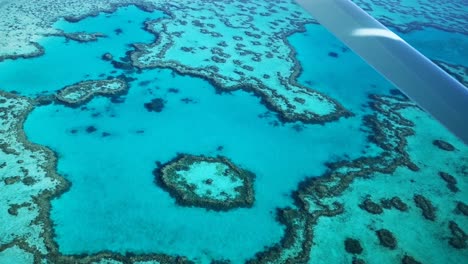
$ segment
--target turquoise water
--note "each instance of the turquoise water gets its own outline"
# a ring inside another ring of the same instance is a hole
[[[121,252],[163,252],[173,254],[181,254],[197,259],[226,258],[242,262],[281,237],[284,229],[275,221],[275,208],[293,205],[290,194],[306,175],[321,175],[325,171],[324,162],[346,155],[355,158],[365,147],[366,134],[359,130],[360,122],[349,119],[319,127],[304,124],[301,131],[294,129],[292,124],[276,127],[270,123],[275,121],[274,113],[270,112],[251,94],[241,91],[230,94],[217,94],[213,86],[201,79],[176,75],[169,70],[149,70],[130,76],[138,79],[132,83],[123,103],[115,104],[104,98],[97,98],[87,104],[85,110],[53,105],[38,108],[29,116],[24,128],[32,141],[50,147],[59,154],[58,171],[73,183],[70,191],[53,201],[51,216],[56,226],[55,231],[61,252],[66,254],[95,253],[106,249]],[[167,162],[178,153],[214,155],[220,154],[228,156],[239,165],[255,173],[256,202],[252,209],[238,209],[231,212],[208,212],[204,209],[178,207],[168,194],[153,184],[154,177],[151,173],[156,161]],[[149,112],[142,106],[152,97],[160,97],[167,101],[162,113]],[[108,27],[121,23],[117,15],[106,18]],[[336,132],[345,130],[353,135],[353,142]],[[85,132],[88,126],[95,126],[98,131],[91,133]],[[121,15],[130,16],[133,9],[129,8],[127,15],[125,9],[119,11]],[[194,103],[183,103],[182,98],[190,98]],[[178,93],[169,92],[170,87],[178,89]],[[335,143],[343,147],[338,151],[334,149]],[[267,112],[271,113],[268,118],[259,118]],[[99,44],[102,50],[109,50],[103,44]],[[217,151],[217,146],[223,146],[223,151]],[[102,137],[103,132],[110,133],[107,137]],[[151,81],[143,86],[138,83]]]
[[[299,78],[302,83],[306,84],[310,83],[314,89],[328,93],[332,92],[333,96],[356,114],[361,114],[368,111],[361,106],[366,103],[368,94],[375,94],[386,93],[394,87],[372,69],[357,55],[339,41],[323,27],[314,24],[310,24],[306,26],[306,32],[292,35],[289,39],[290,43],[294,46],[297,51],[297,57],[300,61],[303,68],[304,72]],[[339,55],[331,58],[328,54],[333,51]],[[313,47],[309,46],[311,41],[317,42]],[[320,35],[320,42],[313,41]]]
[[[415,31],[400,35],[409,43],[424,55],[434,60],[439,60],[458,65],[466,65],[468,60],[468,40],[466,36],[460,33],[448,32],[432,28],[424,28],[423,30]]]
[[[80,107],[73,108],[57,104],[36,107],[27,117],[24,128],[29,141],[51,148],[58,155],[57,172],[72,183],[69,190],[51,201],[50,217],[53,224],[54,239],[62,255],[93,254],[106,251],[141,254],[160,253],[185,256],[197,263],[209,263],[213,260],[227,259],[234,263],[243,263],[268,247],[280,241],[285,234],[285,226],[277,221],[277,208],[297,207],[291,195],[306,177],[317,177],[330,171],[326,164],[334,161],[357,159],[363,155],[372,156],[379,154],[381,150],[368,141],[369,129],[364,128],[362,117],[375,111],[368,106],[370,94],[388,95],[394,87],[320,25],[307,23],[305,32],[292,34],[287,40],[297,52],[296,56],[303,70],[298,79],[299,83],[324,93],[342,103],[355,116],[319,125],[279,122],[276,114],[268,109],[255,94],[240,90],[220,94],[211,83],[204,79],[179,74],[169,69],[125,70],[114,68],[110,62],[100,59],[108,51],[114,58],[125,62],[126,52],[133,49],[131,43],[152,43],[156,37],[143,29],[144,22],[167,16],[161,11],[147,13],[133,6],[119,8],[111,14],[104,13],[72,23],[62,20],[53,25],[67,32],[100,32],[108,36],[93,42],[81,43],[56,36],[43,38],[40,43],[45,49],[45,55],[30,59],[8,60],[0,63],[0,85],[4,91],[13,91],[32,98],[42,94],[53,94],[65,86],[85,80],[103,79],[122,75],[132,79],[128,93],[117,98],[97,97]],[[160,163],[168,163],[179,153],[212,156],[220,155],[228,157],[237,165],[254,173],[255,202],[252,208],[240,208],[224,212],[181,206],[164,190],[156,184],[153,171]],[[430,58],[453,64],[466,65],[468,55],[466,51],[467,39],[465,35],[428,28],[401,36]],[[150,112],[144,106],[154,98],[163,98],[164,104],[161,112]],[[24,78],[22,73],[28,73],[28,78]],[[450,41],[436,41],[443,38]]]
[[[114,55],[115,59],[125,56],[125,52],[130,49],[128,45],[139,42],[148,43],[154,41],[154,36],[143,30],[143,22],[149,19],[156,19],[165,15],[161,12],[147,13],[133,6],[119,9],[111,15],[105,14],[92,18],[83,20],[78,23],[71,23],[61,20],[56,23],[55,27],[62,29],[66,32],[83,32],[94,33],[99,32],[104,34],[108,37],[101,38],[96,42],[81,43],[76,41],[67,40],[63,37],[48,37],[43,39],[38,43],[45,48],[46,55],[35,58],[3,61],[0,65],[0,83],[5,91],[16,91],[22,94],[31,96],[46,93],[52,93],[67,85],[88,79],[98,79],[109,76],[116,76],[118,73],[112,73],[114,69],[111,63],[100,59],[103,54],[108,52]],[[116,34],[115,29],[122,29],[122,34]],[[108,20],[114,20],[111,24]]]
[[[324,172],[323,163],[337,155],[359,153],[366,140],[358,128],[359,124],[344,121],[340,123],[328,125],[319,130],[306,127],[300,132],[295,131],[290,125],[280,128],[269,125],[269,119],[261,119],[257,117],[266,111],[257,98],[245,92],[237,92],[230,95],[216,95],[213,88],[206,82],[188,77],[172,77],[169,71],[150,71],[138,77],[159,78],[147,87],[132,87],[123,104],[113,104],[103,98],[96,99],[86,106],[91,110],[70,109],[60,106],[40,107],[29,116],[25,128],[31,140],[50,147],[60,154],[59,169],[73,184],[71,190],[53,202],[52,217],[56,223],[57,239],[64,253],[93,253],[100,250],[111,249],[121,252],[129,251],[146,252],[161,251],[203,258],[204,254],[219,258],[223,256],[235,259],[242,259],[250,256],[272,241],[280,240],[282,229],[275,221],[274,209],[279,206],[291,205],[290,193],[306,175],[318,175]],[[256,173],[256,202],[252,209],[240,209],[230,212],[207,212],[203,209],[179,208],[169,195],[154,185],[152,172],[156,161],[166,162],[179,152],[185,153],[215,155],[219,153],[228,156],[238,164]],[[149,96],[163,96],[168,102],[162,113],[147,112],[143,106]],[[334,131],[353,130],[357,140],[350,142],[345,138],[339,138]],[[197,104],[185,104],[179,100],[185,97],[193,98]],[[178,95],[166,92],[169,87],[181,87]],[[86,133],[85,128],[91,124],[99,130],[91,134]],[[333,144],[339,142],[343,147],[339,152],[333,150]],[[101,132],[109,132],[110,136],[103,138]],[[217,146],[223,146],[223,152],[216,152]],[[242,242],[246,236],[250,237],[249,243]],[[243,106],[241,110],[231,111],[239,105]],[[92,113],[100,113],[99,117],[92,117]],[[76,134],[69,133],[73,129],[79,130]],[[160,237],[155,244],[154,237]]]

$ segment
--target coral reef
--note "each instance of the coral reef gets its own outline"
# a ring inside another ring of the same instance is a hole
[[[359,240],[351,238],[346,238],[345,242],[344,240],[345,249],[348,253],[355,254],[361,254],[363,250],[363,249],[359,241]]]
[[[433,145],[437,146],[440,149],[447,151],[453,151],[455,150],[454,146],[447,142],[442,140],[434,140],[433,143]]]
[[[126,93],[128,89],[128,85],[126,81],[121,79],[112,79],[108,80],[85,81],[65,87],[56,93],[56,97],[57,101],[71,107],[77,107],[90,101],[94,96],[99,95],[112,97],[119,96]]]
[[[38,264],[42,255],[50,255],[50,246],[56,247],[52,239],[49,215],[49,200],[68,189],[68,182],[56,174],[55,163],[56,159],[54,153],[45,148],[31,143],[26,140],[22,127],[25,118],[33,108],[33,102],[25,98],[6,93],[0,91],[0,126],[1,134],[0,143],[8,142],[8,147],[0,150],[0,160],[4,161],[5,166],[0,169],[0,178],[5,185],[1,186],[0,195],[3,201],[9,201],[1,204],[2,207],[9,206],[1,211],[9,214],[1,214],[0,226],[7,227],[0,230],[0,251],[17,246],[33,255]],[[14,232],[8,231],[12,227]],[[22,195],[18,196],[18,190]]]
[[[0,61],[7,59],[28,58],[44,55],[44,50],[38,43],[43,37],[53,35],[64,35],[62,31],[53,27],[54,23],[64,17],[67,21],[76,22],[89,16],[95,16],[102,12],[112,13],[119,7],[133,4],[146,11],[150,11],[155,9],[155,4],[162,4],[168,1],[158,0],[152,0],[153,3],[138,1],[140,0],[109,0],[96,2],[92,1],[73,0],[63,1],[48,0],[37,2],[32,2],[25,0],[17,1],[2,1],[1,6],[0,13],[3,18],[0,22],[0,46],[2,46],[0,53]]]
[[[249,264],[272,263],[305,263],[309,261],[310,257],[310,251],[312,247],[312,229],[313,223],[311,218],[299,211],[289,208],[277,210],[277,221],[286,226],[285,234],[280,242],[266,249],[265,251],[257,253],[255,257],[247,262]]]
[[[432,204],[430,200],[419,194],[416,194],[414,197],[414,201],[416,205],[416,206],[420,208],[425,219],[432,221],[435,221],[436,217],[435,211],[436,211],[435,207]]]
[[[458,201],[457,203],[456,210],[466,216],[468,216],[468,205],[465,204],[465,203]]]
[[[382,199],[381,202],[383,208],[387,209],[391,209],[392,207],[398,210],[403,212],[408,210],[408,205],[402,201],[399,197],[393,197],[390,199]]]
[[[426,218],[432,221],[443,221],[435,216],[435,206],[426,198],[417,192],[414,197],[407,193],[401,185],[405,178],[410,185],[416,179],[420,178],[418,169],[424,161],[423,156],[412,162],[407,150],[409,144],[418,144],[411,141],[416,130],[421,133],[418,126],[404,116],[411,116],[421,111],[403,95],[387,96],[379,96],[371,95],[372,100],[370,104],[375,112],[363,118],[365,124],[370,130],[369,139],[381,149],[380,154],[349,160],[337,161],[327,164],[330,170],[325,174],[319,177],[311,177],[300,184],[298,190],[293,194],[298,208],[297,218],[308,218],[314,227],[313,232],[306,239],[319,246],[312,248],[310,259],[330,261],[331,257],[325,248],[337,244],[329,235],[329,229],[337,230],[344,229],[350,232],[360,228],[354,224],[363,217],[362,213],[356,212],[353,206],[360,204],[364,209],[366,204],[377,213],[388,206],[398,209],[394,214],[400,214],[414,209],[408,206],[407,202],[413,199]],[[401,254],[391,256],[395,261],[399,259],[403,263],[419,263],[414,257],[407,255],[408,251],[403,248],[408,245],[405,241],[397,243],[398,236],[409,230],[399,227],[399,220],[392,227],[392,233],[385,228],[374,228],[376,221],[386,221],[387,225],[392,222],[386,218],[387,212],[378,214],[370,214],[364,219],[370,219],[367,224],[370,230],[375,230],[377,239],[386,247]],[[295,258],[287,259],[287,254],[282,251],[280,243],[273,248],[257,254],[252,263],[285,263],[284,259],[291,261]],[[382,206],[370,200],[369,191],[365,188],[380,188],[382,180],[389,192],[403,192],[407,198],[400,198],[402,194],[381,200]],[[353,261],[361,262],[367,259],[373,261],[380,253],[374,250],[375,256],[368,255],[364,250],[359,259],[353,257]],[[412,179],[404,176],[399,177],[402,171],[408,171],[415,174]],[[366,193],[365,199],[352,198],[360,193]],[[446,194],[441,194],[440,201],[445,204]],[[287,232],[284,237],[293,236],[293,233]],[[303,254],[309,254],[309,249],[305,248]],[[361,231],[355,235],[357,240],[361,235]],[[468,160],[464,159],[460,164],[467,164]],[[437,186],[438,182],[434,181],[430,186]],[[415,218],[410,219],[420,226]],[[346,228],[349,223],[353,223],[350,228]],[[410,250],[411,254],[416,253],[422,253]],[[430,133],[424,137],[432,138]],[[325,220],[333,217],[333,221]],[[385,258],[389,255],[379,255]],[[345,231],[346,236],[351,235]],[[338,255],[339,260],[343,255]],[[444,255],[442,259],[449,257]],[[468,150],[463,148],[464,153]],[[446,211],[445,207],[440,209]],[[280,257],[284,262],[279,261]]]
[[[451,232],[452,236],[452,237],[449,238],[449,244],[453,247],[457,249],[464,249],[468,247],[468,242],[467,244],[468,239],[468,235],[460,228],[458,224],[453,221],[449,221],[449,228]]]
[[[163,109],[165,104],[165,100],[161,98],[154,98],[149,102],[144,104],[144,107],[148,110],[146,111],[153,112],[161,112]]]
[[[63,255],[59,253],[58,244],[53,240],[54,235],[53,226],[50,219],[50,201],[68,190],[70,183],[56,173],[56,155],[47,148],[33,144],[26,140],[23,130],[23,123],[26,117],[33,108],[35,103],[29,99],[0,91],[0,129],[1,133],[0,145],[8,141],[8,147],[0,148],[0,160],[4,161],[0,165],[0,198],[4,201],[9,201],[0,204],[1,209],[0,222],[0,257],[8,256],[10,252],[15,262],[22,258],[25,263],[99,263],[103,261],[118,263],[135,263],[149,261],[156,261],[160,263],[178,263],[183,264],[194,263],[184,257],[161,254],[143,254],[135,255],[130,253],[123,255],[112,252],[101,252],[91,255]],[[7,260],[0,258],[0,262],[11,263],[12,260]],[[22,195],[18,196],[18,189]]]
[[[379,239],[381,245],[388,248],[393,249],[395,249],[397,245],[397,243],[396,239],[392,233],[389,230],[385,229],[380,229],[376,231],[376,233]]]
[[[462,229],[468,210],[463,198],[467,172],[466,146],[436,129],[427,129],[434,122],[403,96],[395,92],[390,96],[370,95],[370,113],[363,117],[363,128],[369,136],[369,148],[360,157],[329,161],[325,175],[306,178],[293,194],[295,206],[276,210],[277,219],[285,228],[282,240],[257,254],[247,263],[306,263],[318,256],[323,234],[329,218],[345,232],[335,228],[340,243],[345,245],[336,250],[348,251],[353,263],[372,262],[367,243],[363,242],[364,235],[351,233],[347,226],[369,219],[361,233],[371,232],[373,238],[396,254],[388,256],[404,263],[417,263],[424,255],[399,237],[406,229],[388,220],[386,216],[408,217],[419,209],[425,218],[411,220],[418,225],[435,224],[449,230],[451,237],[444,236],[448,261],[455,262],[467,245],[467,235]],[[2,10],[5,19],[0,22],[1,44],[0,60],[41,56],[45,50],[36,42],[46,35],[61,35],[80,42],[94,41],[103,35],[83,33],[64,34],[51,25],[64,15],[67,21],[75,22],[101,11],[112,12],[121,5],[136,4],[146,11],[158,9],[164,10],[169,17],[146,23],[145,30],[158,35],[156,42],[149,45],[136,44],[130,61],[115,61],[110,52],[102,57],[118,69],[133,70],[133,65],[142,68],[169,68],[180,73],[201,77],[211,82],[221,92],[243,89],[260,97],[265,105],[279,114],[280,119],[286,122],[323,123],[337,120],[352,114],[334,99],[297,83],[301,68],[286,37],[303,29],[303,24],[315,22],[296,6],[287,1],[209,1],[201,3],[194,1],[170,1],[157,0],[146,2],[126,0],[82,1],[37,1],[20,0],[7,2]],[[26,140],[22,127],[27,114],[36,106],[57,102],[76,107],[88,102],[96,95],[117,96],[127,92],[129,79],[84,81],[64,88],[54,98],[43,96],[33,100],[0,91],[0,185],[1,189],[0,242],[0,256],[14,256],[26,263],[192,263],[186,257],[161,254],[123,254],[107,251],[89,255],[63,255],[54,239],[54,227],[50,219],[50,201],[67,190],[70,184],[56,173],[56,155],[46,148],[32,144]],[[254,203],[253,174],[237,167],[225,157],[212,158],[182,155],[154,170],[157,183],[164,187],[181,205],[202,207],[220,211],[241,207],[250,207]],[[380,17],[384,23],[406,32],[426,25],[466,34],[466,24],[453,1],[447,1],[444,11],[418,8],[428,1],[403,1],[355,0],[359,4],[377,15],[384,10],[413,16]],[[197,163],[223,168],[210,175],[188,180]],[[466,67],[435,61],[466,85]],[[442,152],[432,171],[428,169],[428,155],[422,151],[426,148]],[[150,101],[150,110],[162,111],[161,101]],[[427,191],[437,189],[441,178],[450,190]],[[385,186],[388,190],[384,194],[370,186]],[[92,134],[98,129],[90,125],[85,131]],[[338,53],[330,52],[327,56],[339,59]],[[378,224],[384,221],[388,226],[392,233]],[[233,35],[226,28],[241,30]],[[370,213],[354,210],[359,206]],[[182,52],[188,53],[186,57],[175,56]],[[183,98],[184,103],[194,102],[189,98]],[[418,131],[418,123],[426,124]],[[407,206],[412,199],[416,206]],[[256,27],[261,24],[268,32]],[[219,178],[230,184],[220,184]],[[103,138],[111,133],[102,132]],[[211,41],[198,42],[207,38]],[[428,179],[431,174],[436,180]]]
[[[112,61],[113,59],[113,55],[109,53],[104,53],[106,54],[103,54],[101,58],[106,61]]]
[[[456,0],[434,0],[430,1],[426,0],[401,0],[397,1],[375,0],[352,0],[359,6],[374,16],[382,23],[387,26],[395,27],[402,32],[407,32],[420,29],[424,27],[432,27],[451,32],[456,32],[468,34],[468,27],[463,8],[460,8],[460,2]],[[445,8],[438,8],[441,6]]]
[[[101,33],[95,33],[79,32],[75,32],[73,33],[62,33],[46,34],[46,36],[59,36],[67,38],[65,39],[83,43],[96,41],[100,38],[108,37],[105,34]]]
[[[210,157],[186,155],[178,155],[178,156],[154,171],[157,183],[174,197],[179,205],[201,207],[217,211],[226,211],[234,208],[243,207],[251,207],[255,201],[253,185],[254,174],[238,167],[225,157],[219,156],[215,158]]]
[[[401,263],[404,264],[420,264],[422,263],[416,260],[412,257],[408,255],[405,255],[403,258]]]
[[[314,22],[309,16],[296,6],[286,1],[266,2],[243,1],[233,6],[229,0],[209,4],[196,2],[190,5],[179,3],[164,9],[169,17],[147,22],[144,28],[158,37],[153,44],[134,44],[136,51],[131,54],[132,63],[140,69],[155,68],[169,68],[181,74],[187,74],[203,78],[209,81],[221,92],[239,89],[250,91],[259,96],[267,107],[278,113],[283,122],[323,123],[337,120],[341,117],[348,117],[353,115],[332,98],[299,84],[296,80],[301,71],[301,67],[295,56],[295,51],[286,40],[287,36],[304,29],[303,24]],[[272,16],[255,16],[243,13],[242,10],[246,9],[269,13],[279,8],[285,10]],[[237,36],[239,25],[233,25],[237,18],[241,21],[245,18],[246,22],[242,26],[244,37]],[[268,31],[255,27],[256,23],[268,24]],[[193,39],[205,39],[210,41],[186,41],[187,36]],[[191,54],[189,56],[179,56],[180,51]],[[203,16],[203,23],[198,19]],[[266,63],[271,67],[265,68]],[[270,77],[271,72],[276,73]],[[206,39],[206,35],[212,36]]]
[[[438,174],[447,184],[447,188],[453,192],[458,192],[459,190],[457,186],[457,181],[455,177],[445,172],[439,172]]]
[[[361,208],[372,214],[379,214],[383,213],[383,211],[382,207],[378,204],[372,201],[371,199],[367,198],[366,198],[361,205],[359,205]]]

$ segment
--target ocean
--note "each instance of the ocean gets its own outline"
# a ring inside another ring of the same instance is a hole
[[[79,16],[58,15],[51,27],[59,33],[45,34],[36,42],[44,51],[34,56],[4,57],[0,64],[0,113],[2,134],[0,144],[0,209],[0,263],[463,263],[467,258],[468,207],[467,203],[468,147],[432,118],[292,1],[166,1],[118,3],[110,8]],[[466,85],[468,64],[467,9],[462,1],[413,1],[401,1],[400,5],[376,0],[355,1],[425,55]],[[432,7],[443,6],[446,14],[432,13],[421,7],[423,2]],[[447,14],[457,14],[451,22]],[[115,81],[125,84],[114,88]]]

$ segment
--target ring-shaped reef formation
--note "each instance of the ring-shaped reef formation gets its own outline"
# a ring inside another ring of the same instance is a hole
[[[0,171],[1,199],[6,202],[0,218],[9,223],[13,228],[0,230],[0,253],[11,252],[30,257],[29,263],[144,263],[149,262],[170,263],[191,263],[186,258],[161,254],[123,255],[110,251],[89,255],[62,255],[54,239],[53,225],[50,219],[50,200],[67,190],[70,184],[56,173],[56,156],[47,148],[35,145],[27,141],[22,128],[24,120],[37,102],[11,94],[0,92]],[[255,256],[249,263],[308,263],[311,259],[311,250],[318,237],[316,228],[320,219],[324,217],[337,217],[344,214],[348,201],[342,195],[351,189],[357,190],[351,185],[357,181],[370,182],[378,178],[390,176],[387,184],[403,184],[393,179],[400,176],[395,174],[395,170],[408,167],[407,173],[418,171],[419,166],[412,162],[408,151],[420,148],[421,144],[408,145],[408,140],[415,132],[415,124],[403,113],[408,109],[419,111],[416,106],[403,97],[396,96],[371,96],[371,107],[373,112],[364,118],[363,127],[368,128],[369,138],[373,145],[382,152],[377,155],[367,155],[351,160],[335,161],[328,164],[329,171],[322,176],[309,178],[300,184],[293,196],[295,200],[295,207],[278,209],[277,220],[285,226],[285,235],[281,241]],[[5,19],[14,23],[25,21],[26,25],[33,24],[32,29],[49,27],[63,9],[72,16],[98,10],[110,10],[116,7],[105,1],[88,5],[86,1],[76,1],[69,5],[64,5],[59,1],[44,0],[39,2],[34,1],[34,5],[53,6],[54,8],[43,9],[24,5],[25,1],[16,1],[10,3],[21,3],[7,10],[9,14],[22,16],[26,11],[38,17],[40,22],[34,23],[27,19]],[[44,53],[39,45],[28,41],[37,40],[37,36],[30,32],[18,38],[9,33],[0,43],[8,43],[0,55],[0,60],[5,59],[34,56],[33,52],[39,51],[36,56]],[[239,5],[244,16],[238,19],[233,19],[228,15],[224,16],[223,21],[230,25],[243,28],[258,23],[247,18],[249,14],[256,14],[255,7],[243,5],[248,1],[241,1]],[[447,242],[454,247],[465,247],[466,235],[453,220],[445,226],[447,233],[451,232],[452,238],[448,237]],[[459,197],[454,214],[446,217],[466,216],[468,211],[466,204]],[[409,251],[400,256],[403,263],[417,263]],[[246,33],[246,37],[236,36],[232,39],[239,42],[248,37],[256,38],[256,34]],[[270,8],[271,14],[287,11],[285,5],[280,8]],[[202,31],[214,38],[220,35],[207,29]],[[280,23],[288,23],[292,21],[285,17],[284,21],[269,23],[270,27]],[[456,144],[457,151],[463,154],[466,150],[463,145]],[[459,180],[468,173],[466,169],[455,175]],[[272,79],[274,69],[261,77],[265,79]],[[186,2],[173,3],[170,8],[178,8]],[[225,2],[210,2],[222,9]],[[439,214],[435,221],[439,224],[444,214]],[[462,157],[457,162],[467,164],[467,159]],[[220,41],[219,46],[223,47],[231,43]],[[21,43],[18,47],[11,47],[10,43]],[[18,188],[22,188],[21,196],[16,195]],[[434,134],[423,134],[422,140]],[[414,202],[407,210],[415,210]],[[245,70],[252,69],[249,65],[243,65]],[[217,57],[214,63],[223,63]],[[401,198],[408,204],[411,200]],[[375,1],[384,5],[386,1]],[[445,12],[434,12],[438,16]],[[260,58],[253,56],[253,62]],[[228,7],[222,12],[230,12]],[[243,48],[242,43],[235,48]],[[430,138],[429,144],[436,138]],[[13,55],[12,50],[19,51]],[[450,5],[453,1],[445,1]],[[22,44],[30,45],[23,48]],[[347,220],[353,223],[353,218]],[[400,1],[388,3],[394,4]]]
[[[202,207],[208,209],[218,211],[225,211],[236,208],[243,207],[251,207],[255,200],[253,182],[255,175],[251,172],[241,168],[232,163],[228,158],[222,156],[210,157],[179,154],[176,158],[154,170],[155,182],[172,195],[176,200],[179,205],[186,206]]]
[[[126,81],[119,78],[104,80],[99,80],[83,81],[63,88],[57,92],[56,97],[57,101],[68,106],[73,107],[77,107],[91,100],[94,96],[99,95],[112,97],[121,95],[126,93],[128,89],[128,85]]]
[[[28,115],[38,103],[27,98],[0,91],[0,185],[1,191],[0,196],[5,203],[1,203],[0,218],[1,227],[0,232],[0,255],[11,255],[14,262],[10,261],[9,263],[20,263],[17,259],[23,259],[25,263],[87,263],[136,263],[155,262],[163,264],[183,264],[194,263],[185,257],[157,253],[153,254],[136,254],[128,253],[123,255],[115,252],[105,251],[90,255],[85,254],[75,255],[64,255],[60,253],[58,245],[54,239],[54,230],[50,215],[51,206],[50,201],[70,189],[70,183],[57,173],[57,154],[45,147],[34,144],[28,141],[23,130],[23,123]]]
[[[189,5],[177,2],[163,9],[169,16],[160,19],[146,22],[145,29],[158,37],[153,44],[134,44],[136,51],[131,54],[133,65],[141,69],[152,68],[169,68],[179,73],[200,77],[209,81],[221,92],[226,92],[241,89],[251,92],[260,97],[267,107],[278,114],[281,121],[286,122],[323,123],[337,120],[341,117],[347,117],[353,115],[335,100],[326,95],[299,84],[296,80],[302,69],[295,57],[295,49],[287,42],[287,37],[296,32],[303,31],[305,24],[315,22],[303,10],[287,1],[243,1],[235,5],[228,1],[219,1],[208,4],[204,2],[194,2]],[[264,24],[261,29],[254,25]],[[244,21],[241,27],[239,21]]]
[[[421,112],[416,105],[404,97],[396,93],[392,96],[370,96],[372,113],[363,118],[363,126],[368,129],[370,143],[378,149],[377,155],[367,155],[351,160],[335,161],[327,164],[329,171],[320,176],[308,178],[301,183],[293,194],[295,202],[293,207],[278,209],[277,220],[286,227],[284,237],[276,244],[257,254],[247,263],[308,263],[311,259],[312,248],[317,238],[317,226],[322,218],[340,217],[350,205],[343,195],[351,190],[354,182],[370,182],[386,176],[397,177],[395,170],[407,167],[407,173],[420,171],[419,165],[425,166],[423,161],[416,165],[411,159],[408,148],[414,148],[418,141],[414,142],[412,146],[408,146],[408,139],[415,134],[415,123],[407,118],[408,111]],[[5,162],[0,162],[0,170],[8,173],[0,174],[2,193],[12,210],[5,210],[0,219],[5,219],[11,224],[25,228],[16,228],[14,232],[5,233],[0,236],[0,252],[12,252],[19,250],[24,255],[30,254],[35,263],[43,263],[44,258],[53,263],[97,263],[102,262],[125,263],[137,263],[145,261],[157,261],[161,263],[191,263],[187,258],[162,254],[149,254],[137,255],[129,253],[124,255],[113,252],[101,252],[91,255],[62,255],[54,238],[54,231],[50,216],[50,200],[68,190],[69,183],[56,174],[56,155],[46,148],[35,145],[27,141],[22,128],[25,117],[34,108],[34,101],[11,94],[0,92],[0,129],[4,131],[0,145],[0,155]],[[457,249],[464,247],[465,236],[454,236],[446,243]],[[440,149],[432,144],[433,139],[430,134],[425,136],[425,143],[442,153],[453,153]],[[461,233],[452,223],[446,232]],[[468,170],[461,168],[457,178],[468,175]],[[458,161],[460,166],[467,166],[468,162],[466,158],[462,158]],[[401,176],[400,180],[388,181],[387,185],[395,184],[401,187]],[[404,249],[405,253],[402,259],[414,258],[410,256],[412,252]],[[467,152],[463,145],[456,144],[457,151]],[[20,186],[24,195],[18,197],[17,190]],[[446,217],[456,219],[457,210],[453,210],[454,214]],[[414,203],[409,210],[421,210]],[[457,207],[460,212],[464,210],[463,204]],[[442,213],[434,221],[441,221]],[[408,203],[412,199],[399,199]],[[398,236],[391,227],[382,227],[393,231]],[[421,216],[422,221],[431,221]],[[376,217],[380,215],[369,214]]]

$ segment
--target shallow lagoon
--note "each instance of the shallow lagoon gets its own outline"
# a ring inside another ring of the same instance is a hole
[[[137,254],[160,253],[184,255],[197,262],[208,263],[213,259],[229,259],[234,263],[240,263],[282,239],[285,227],[276,221],[276,209],[294,205],[291,194],[306,177],[323,175],[327,170],[325,163],[343,159],[352,160],[364,154],[372,156],[378,152],[367,140],[369,131],[363,127],[362,116],[372,111],[367,105],[369,94],[388,94],[392,87],[354,54],[348,50],[323,28],[313,24],[306,26],[307,32],[293,34],[288,40],[298,52],[297,57],[303,68],[299,82],[335,98],[356,116],[322,125],[283,124],[251,93],[240,91],[219,94],[210,83],[202,79],[179,75],[169,70],[145,70],[139,73],[116,69],[108,62],[101,60],[102,53],[110,52],[117,58],[124,56],[134,42],[151,42],[155,37],[141,29],[143,20],[161,17],[162,13],[149,14],[131,6],[121,8],[112,14],[103,14],[71,24],[62,20],[55,25],[69,32],[84,31],[105,33],[109,38],[100,38],[97,42],[81,43],[73,41],[66,42],[63,37],[48,37],[41,42],[47,53],[43,56],[29,60],[6,61],[0,64],[0,70],[19,72],[32,72],[41,75],[34,86],[16,74],[0,75],[0,84],[23,95],[34,96],[42,92],[53,93],[64,86],[86,79],[96,79],[123,74],[133,79],[128,94],[116,99],[97,97],[81,107],[71,108],[56,104],[38,107],[29,115],[24,127],[29,140],[50,147],[59,157],[58,172],[72,183],[70,190],[52,201],[51,219],[54,225],[55,240],[62,254],[91,254],[107,250],[119,253],[131,252]],[[170,195],[154,183],[153,171],[158,161],[164,163],[174,158],[179,153],[213,156],[220,155],[227,156],[238,165],[255,173],[255,202],[252,208],[235,209],[227,212],[208,211],[201,208],[179,207]],[[154,98],[162,98],[165,102],[162,112],[148,112],[143,106]],[[452,54],[436,58],[452,63],[461,63],[458,55]],[[421,45],[423,53],[432,54],[430,45]],[[56,68],[56,72],[44,72],[47,67]],[[70,68],[63,67],[73,57]],[[313,47],[307,47],[310,41],[318,43]],[[121,34],[115,33],[117,28],[123,29]],[[414,33],[413,39],[423,38]]]
[[[154,36],[143,30],[143,22],[149,19],[156,19],[165,15],[161,12],[147,13],[134,6],[127,6],[119,9],[111,14],[102,14],[96,17],[91,17],[83,20],[78,23],[70,23],[63,20],[57,22],[54,26],[68,33],[81,32],[104,33],[107,37],[98,38],[97,42],[88,42],[84,43],[67,39],[59,36],[43,38],[39,44],[45,48],[45,56],[28,59],[8,60],[0,63],[0,83],[5,91],[16,91],[23,95],[32,96],[44,93],[53,93],[65,86],[87,79],[99,79],[112,75],[113,68],[110,62],[99,59],[104,53],[109,52],[117,59],[125,56],[125,52],[129,49],[128,45],[139,42],[148,43],[154,40]],[[118,28],[123,33],[115,33]]]
[[[344,119],[339,122],[318,126],[292,124],[276,126],[275,114],[265,108],[257,97],[242,91],[220,94],[206,81],[196,78],[175,75],[169,70],[148,70],[140,74],[128,75],[135,78],[123,103],[114,104],[107,98],[96,98],[82,108],[74,109],[59,105],[51,105],[37,108],[28,118],[24,128],[32,141],[51,148],[59,154],[58,171],[72,182],[71,190],[52,202],[52,216],[60,250],[66,254],[95,253],[104,250],[111,250],[123,253],[127,251],[148,253],[153,252],[176,253],[199,259],[224,258],[242,261],[282,238],[283,228],[275,221],[275,208],[292,205],[290,194],[305,176],[321,175],[325,171],[324,162],[346,155],[352,158],[360,154],[367,136],[360,129],[360,120]],[[256,201],[252,209],[238,209],[231,212],[215,212],[197,208],[180,208],[170,196],[154,184],[153,170],[156,161],[167,162],[178,153],[204,154],[212,156],[220,154],[228,156],[238,164],[255,173]],[[161,113],[148,112],[142,105],[154,97],[160,97],[167,101]],[[112,29],[120,23],[119,16],[109,16],[107,26]],[[90,134],[85,130],[92,125],[98,130]],[[188,103],[182,102],[185,97],[194,101]],[[348,131],[346,138],[338,131]],[[170,88],[178,89],[178,93],[170,92]],[[122,9],[118,14],[128,16]],[[79,57],[92,58],[85,53]],[[348,140],[351,132],[354,141]],[[216,151],[219,146],[223,147],[223,151]],[[88,45],[99,45],[99,41]],[[333,149],[340,144],[340,150]],[[85,49],[95,53],[95,49]],[[47,60],[47,53],[42,59]]]

